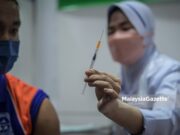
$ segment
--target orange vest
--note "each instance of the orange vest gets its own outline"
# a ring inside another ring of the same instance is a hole
[[[23,128],[24,132],[25,135],[30,135],[32,132],[32,123],[30,113],[31,104],[35,95],[37,91],[37,88],[29,85],[22,81],[10,74],[6,74],[7,82],[8,80],[9,93],[10,93],[13,104],[18,118],[22,128]]]

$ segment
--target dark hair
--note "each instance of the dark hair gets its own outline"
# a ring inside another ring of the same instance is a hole
[[[119,11],[122,12],[120,8],[114,5],[112,6],[108,9],[108,24],[109,24],[111,16],[115,11]]]
[[[15,3],[13,4],[16,4],[19,8],[19,4],[17,0],[7,0],[13,2]]]
[[[107,15],[108,13],[108,24],[109,24],[112,14],[117,11],[121,12],[124,16],[126,16],[124,12],[123,12],[121,8],[115,5],[113,5],[109,7],[108,11]],[[128,20],[129,20],[129,19],[128,18]]]

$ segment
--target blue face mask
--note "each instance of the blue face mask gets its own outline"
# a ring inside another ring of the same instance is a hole
[[[11,70],[14,64],[18,57],[19,47],[19,41],[3,40],[4,41],[0,40],[0,74],[4,74]]]

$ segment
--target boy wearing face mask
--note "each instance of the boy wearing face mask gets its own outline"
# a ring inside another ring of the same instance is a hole
[[[91,86],[96,88],[96,94],[98,101],[98,110],[117,124],[114,129],[114,135],[127,135],[132,134],[155,135],[176,135],[180,134],[180,130],[179,126],[180,122],[180,111],[179,100],[180,90],[179,86],[180,82],[180,64],[179,62],[159,53],[156,48],[153,37],[154,35],[154,22],[151,10],[145,4],[135,1],[127,1],[111,6],[108,11],[108,41],[109,47],[113,60],[121,64],[122,65],[120,77],[121,81],[111,75],[92,69],[86,71],[87,78],[84,80]],[[149,97],[163,97],[167,98],[167,101],[151,101],[153,102],[144,101],[139,104],[137,102],[123,101],[123,97]]]
[[[0,134],[3,135],[49,135],[51,134],[56,135],[60,135],[59,122],[57,115],[53,106],[48,99],[48,96],[41,90],[35,87],[30,85],[8,73],[12,68],[18,57],[19,51],[19,43],[20,45],[19,36],[19,28],[21,23],[19,13],[19,8],[17,0],[0,0]]]

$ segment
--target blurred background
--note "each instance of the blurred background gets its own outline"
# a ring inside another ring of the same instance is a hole
[[[99,113],[96,107],[96,100],[93,88],[87,87],[86,91],[84,95],[81,94],[84,84],[83,80],[85,76],[84,71],[88,68],[92,58],[96,44],[100,37],[103,28],[105,31],[102,41],[102,46],[99,51],[94,67],[99,70],[111,73],[118,76],[120,67],[119,64],[113,62],[110,55],[107,44],[106,25],[106,15],[109,4],[105,3],[101,5],[95,3],[93,6],[74,6],[66,7],[58,3],[58,0],[19,0],[20,6],[22,25],[20,31],[20,37],[21,43],[20,56],[12,72],[15,75],[27,82],[41,88],[46,92],[47,92],[56,109],[61,121],[61,129],[64,134],[81,134],[92,135],[96,134],[101,135],[110,134],[111,124],[112,122]],[[157,47],[160,51],[180,61],[180,4],[179,0],[173,1],[161,0],[161,2],[148,3],[153,10],[156,20],[156,35],[155,39]]]

